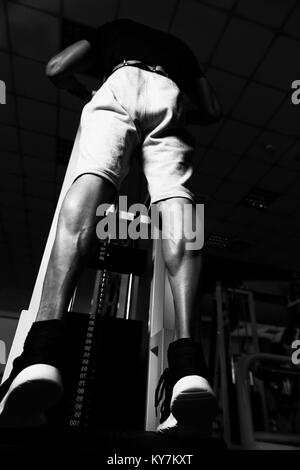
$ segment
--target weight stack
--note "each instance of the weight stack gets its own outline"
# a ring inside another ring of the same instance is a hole
[[[62,369],[64,385],[64,398],[60,405],[50,410],[47,414],[49,426],[62,429],[82,430],[101,429],[125,429],[144,430],[144,425],[146,384],[146,371],[141,368],[141,359],[142,322],[138,321],[69,312],[67,316],[68,332]]]

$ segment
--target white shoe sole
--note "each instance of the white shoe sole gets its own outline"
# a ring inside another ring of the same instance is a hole
[[[204,430],[194,426],[187,426],[179,424],[175,417],[171,413],[167,419],[157,427],[156,431],[161,434],[165,436],[184,439],[197,439],[206,438],[211,435],[211,429]]]
[[[9,389],[0,404],[0,427],[13,428],[42,426],[47,424],[44,411],[54,406],[61,400],[63,393],[62,377],[58,369],[52,366],[45,364],[36,364],[26,368],[19,373],[13,381]]]
[[[182,377],[175,385],[173,391],[170,408],[172,414],[177,421],[178,425],[190,428],[196,428],[202,433],[209,433],[214,419],[217,413],[217,401],[214,392],[206,379],[200,376],[194,375]]]

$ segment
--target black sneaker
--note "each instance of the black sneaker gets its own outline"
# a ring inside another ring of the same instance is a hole
[[[164,401],[161,407],[161,415],[160,424],[157,429],[158,432],[166,434],[190,437],[200,437],[209,436],[211,433],[212,424],[217,412],[217,401],[213,391],[208,381],[208,370],[204,360],[204,357],[201,345],[188,338],[184,338],[170,344],[168,351],[168,357],[169,369],[165,370],[160,380],[156,390],[156,400],[155,405],[157,409],[164,394]]]
[[[45,425],[47,424],[44,411],[54,406],[61,400],[63,392],[62,378],[60,370],[60,365],[62,362],[65,333],[65,324],[59,320],[50,320],[48,321],[34,322],[25,341],[22,354],[14,360],[12,372],[9,377],[0,387],[0,427],[10,428],[29,427]]]

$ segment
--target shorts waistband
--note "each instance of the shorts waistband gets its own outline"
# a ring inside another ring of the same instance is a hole
[[[155,73],[165,76],[165,77],[169,78],[169,76],[162,66],[158,65],[150,65],[138,60],[130,60],[124,59],[122,63],[119,64],[114,67],[111,73],[115,72],[117,70],[122,67],[127,66],[132,66],[136,67]]]

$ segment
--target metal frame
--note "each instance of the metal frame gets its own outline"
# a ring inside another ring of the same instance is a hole
[[[220,384],[221,391],[220,395],[223,417],[223,437],[227,444],[231,446],[232,440],[230,422],[228,384],[226,357],[226,350],[224,332],[224,322],[223,297],[224,293],[220,280],[216,285],[217,326],[217,358],[216,369],[219,365],[220,379],[221,377]],[[257,331],[254,296],[252,292],[246,289],[232,288],[227,288],[226,291],[246,296],[248,301],[249,313],[251,328],[251,335],[255,353],[259,353],[259,343]],[[265,391],[263,383],[258,383],[258,388],[261,396],[264,422],[266,429],[268,429],[267,409],[266,402]],[[244,407],[239,408],[239,415],[244,413]],[[215,387],[216,385],[216,377],[215,379]]]
[[[155,389],[160,376],[167,365],[167,349],[174,336],[174,306],[172,293],[166,272],[165,264],[162,255],[162,240],[158,236],[159,232],[157,231],[154,238],[153,245],[153,273],[150,294],[149,317],[148,325],[149,343],[148,376],[147,383],[146,416],[145,429],[148,431],[154,431],[159,423],[159,417],[156,416],[154,404]]]
[[[81,130],[80,126],[79,126],[73,147],[71,155],[58,201],[50,230],[44,252],[40,267],[35,284],[28,310],[23,310],[17,327],[14,339],[3,376],[2,382],[6,380],[10,373],[12,368],[12,363],[15,358],[20,355],[23,349],[24,342],[33,322],[35,321],[38,312],[44,279],[54,241],[55,237],[59,212],[65,196],[73,181],[77,164],[79,152],[78,149]]]
[[[290,443],[300,446],[300,436],[279,434],[264,432],[254,433],[249,385],[249,372],[253,363],[257,361],[271,361],[278,363],[290,364],[291,360],[289,356],[285,356],[261,353],[251,354],[240,359],[236,376],[236,383],[238,402],[240,412],[239,417],[241,441],[242,447],[246,449],[251,449],[274,448],[274,444],[279,444],[278,448],[289,448]]]

